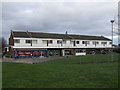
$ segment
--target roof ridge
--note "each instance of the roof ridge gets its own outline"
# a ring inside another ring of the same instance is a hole
[[[26,32],[29,37],[32,38],[32,36],[28,31]]]
[[[66,34],[67,36],[73,39],[75,39],[73,37],[69,36],[69,34]]]
[[[67,34],[57,33],[53,33],[41,32],[37,32],[29,31],[29,33],[37,33],[50,34],[56,34],[65,35]],[[86,35],[74,34],[68,34],[66,35],[70,35],[83,36],[93,36],[100,37],[104,37],[102,36],[90,35]],[[14,31],[17,32],[28,32],[26,31]],[[14,32],[13,29],[12,31]]]
[[[13,32],[15,35],[15,37],[21,37],[34,38],[53,38],[66,39],[79,39],[83,40],[81,39],[86,40],[112,40],[108,38],[103,36],[99,36],[89,35],[85,35],[71,34],[66,34],[52,33],[42,32],[38,32],[28,31],[30,32],[26,31],[17,31],[13,30]]]

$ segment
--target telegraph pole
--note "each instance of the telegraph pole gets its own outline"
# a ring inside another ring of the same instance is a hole
[[[112,43],[111,50],[112,48],[111,53],[111,58],[112,60],[110,61],[114,61],[113,58],[113,26],[114,20],[109,21],[111,22],[112,29],[111,36],[112,38],[112,42],[111,45]]]

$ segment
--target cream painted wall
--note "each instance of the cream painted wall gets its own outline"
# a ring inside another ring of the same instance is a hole
[[[72,46],[74,45],[70,43],[70,40],[68,40],[67,39],[66,44],[62,44],[62,47],[61,44],[57,44],[57,40],[63,40],[61,39],[53,39],[47,38],[49,39],[45,38],[13,38],[16,39],[20,39],[20,43],[14,43],[13,49],[14,48],[111,48],[111,44],[109,43],[112,41],[98,40],[74,40],[77,41],[81,42],[78,44],[75,45],[77,46]],[[32,47],[31,44],[27,44],[26,45],[25,40],[37,40],[37,44],[32,44]],[[43,44],[42,41],[42,40],[53,40],[53,43],[52,44],[48,44],[48,47],[47,44]],[[90,44],[86,46],[84,45],[86,44],[82,44],[82,41],[90,41]],[[99,44],[95,46],[94,44],[93,46],[93,41],[98,41],[99,43]],[[101,42],[107,42],[107,45],[105,46],[102,45]]]

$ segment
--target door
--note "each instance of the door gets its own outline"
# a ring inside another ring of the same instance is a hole
[[[40,57],[43,57],[44,55],[44,53],[42,52],[40,52]]]

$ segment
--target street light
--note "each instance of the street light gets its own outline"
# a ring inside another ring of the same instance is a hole
[[[113,61],[113,26],[114,20],[109,21],[111,22],[112,26],[112,47],[111,56],[112,60],[110,61]]]

